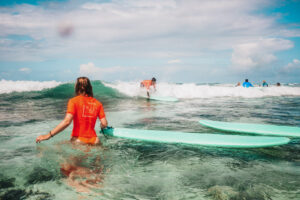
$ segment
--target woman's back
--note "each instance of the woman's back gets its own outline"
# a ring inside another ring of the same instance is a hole
[[[104,129],[107,125],[107,122],[103,108],[102,104],[97,100],[93,97],[93,93],[92,86],[89,79],[86,77],[78,77],[75,86],[75,93],[77,96],[69,100],[68,105],[67,111],[64,120],[53,129],[49,133],[45,135],[41,135],[36,138],[36,142],[38,143],[44,140],[47,140],[64,130],[67,127],[73,122],[73,128],[71,140],[72,142],[76,142],[88,144],[99,144],[100,141],[96,134],[94,127],[98,116],[100,120],[100,127]]]
[[[97,118],[98,116],[99,118],[100,119],[105,118],[105,115],[102,104],[96,99],[92,97],[85,96],[79,95],[69,100],[67,111],[67,113],[69,113],[73,115],[73,126],[72,137],[84,137],[88,138],[95,137],[97,136],[95,131],[94,129]]]

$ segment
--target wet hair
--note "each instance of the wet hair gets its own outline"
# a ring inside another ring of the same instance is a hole
[[[152,80],[154,82],[156,82],[156,78],[153,77]]]
[[[92,86],[89,79],[86,77],[78,77],[75,85],[75,91],[76,95],[87,95],[89,97],[93,97],[93,93]]]
[[[248,79],[245,79],[245,82],[248,82]]]

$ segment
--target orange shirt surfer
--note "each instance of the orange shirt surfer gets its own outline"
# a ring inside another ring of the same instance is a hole
[[[150,92],[149,94],[150,90],[150,86],[152,86],[156,92],[156,79],[154,77],[150,80],[145,80],[140,83],[140,87],[142,88],[146,88],[147,90],[147,95],[149,99],[150,97]]]
[[[99,118],[101,123],[101,128],[105,128],[107,126],[107,122],[103,108],[102,103],[93,97],[93,93],[92,86],[89,79],[86,77],[79,77],[76,82],[75,89],[76,97],[70,99],[68,103],[67,110],[64,120],[53,129],[49,133],[45,135],[41,135],[36,138],[36,142],[38,143],[44,140],[47,140],[62,131],[71,124],[73,120],[73,129],[71,137],[71,141],[73,142],[85,144],[91,144],[93,145],[100,144],[100,141],[96,134],[94,129],[97,118]]]

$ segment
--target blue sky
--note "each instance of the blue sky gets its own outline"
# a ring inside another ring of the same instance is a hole
[[[154,76],[160,81],[205,83],[209,82],[234,83],[247,78],[257,83],[266,79],[269,83],[279,82],[300,82],[300,0],[283,1],[261,0],[246,1],[232,0],[223,1],[215,0],[117,0],[109,1],[59,0],[55,1],[31,0],[0,1],[0,79],[11,80],[46,80],[69,81],[83,75],[96,79],[108,81],[132,81],[148,79]]]

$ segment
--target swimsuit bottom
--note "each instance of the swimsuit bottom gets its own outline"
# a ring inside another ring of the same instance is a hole
[[[93,144],[91,145],[99,144],[100,142],[99,138],[97,137],[85,138],[87,137],[72,137],[71,140],[73,142],[77,142],[87,144]]]

